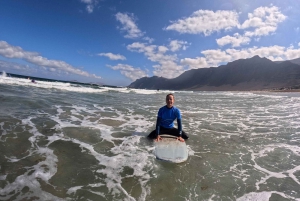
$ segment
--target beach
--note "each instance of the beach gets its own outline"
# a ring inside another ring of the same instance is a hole
[[[20,78],[0,77],[0,200],[148,200],[180,201],[185,200],[237,200],[241,201],[252,200],[300,200],[300,98],[298,93],[244,92],[220,92],[149,90],[120,88],[98,87],[70,83],[39,81],[32,83],[28,80]],[[186,142],[190,156],[186,162],[178,164],[169,163],[157,160],[154,155],[153,141],[147,139],[147,135],[155,128],[156,117],[158,109],[165,105],[165,96],[169,93],[175,93],[175,105],[181,110],[183,129],[190,137]]]

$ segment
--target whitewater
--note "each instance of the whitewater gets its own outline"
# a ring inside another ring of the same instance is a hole
[[[147,90],[123,88],[114,88],[55,82],[38,81],[34,83],[27,79],[0,76],[0,200],[126,200],[130,201],[141,200],[189,201],[200,200],[236,200],[240,201],[253,200],[300,200],[300,93],[246,92],[220,92]],[[157,160],[154,155],[153,142],[146,137],[155,127],[157,110],[165,104],[165,96],[169,93],[175,93],[175,106],[181,110],[183,128],[190,138],[186,142],[189,152],[189,160],[180,164],[173,164]]]

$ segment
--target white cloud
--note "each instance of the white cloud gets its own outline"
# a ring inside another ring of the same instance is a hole
[[[222,51],[219,49],[215,50],[207,50],[200,52],[205,55],[205,57],[207,64],[211,67],[215,67],[219,65],[221,63],[225,61],[231,61],[231,57],[224,51]]]
[[[158,52],[163,53],[164,53],[169,50],[167,47],[163,46],[158,46]]]
[[[277,26],[277,24],[285,20],[286,18],[287,17],[280,12],[278,7],[274,6],[271,7],[260,7],[256,9],[255,9],[253,13],[249,13],[248,16],[249,19],[244,22],[241,26],[243,29],[251,27],[261,27],[267,25]]]
[[[254,40],[259,41],[261,35],[262,36],[266,36],[270,34],[275,32],[277,29],[278,24],[286,19],[286,16],[281,13],[278,7],[273,6],[271,7],[260,7],[254,10],[253,13],[249,13],[248,15],[248,19],[244,21],[245,22],[237,27],[240,29],[244,29],[244,35],[241,35],[237,33],[232,36],[228,35],[216,40],[217,44],[221,46],[228,45],[226,44],[231,44],[232,47],[238,47],[242,45],[249,44],[251,40],[251,37],[259,37]],[[247,29],[253,29],[251,30],[245,30]]]
[[[171,51],[174,52],[180,50],[182,48],[184,50],[186,50],[188,46],[188,42],[184,41],[176,40],[171,40],[169,46]]]
[[[238,28],[245,29],[250,28],[254,28],[254,31],[246,31],[245,36],[253,37],[254,36],[263,36],[268,35],[271,33],[275,32],[279,23],[283,22],[286,18],[286,16],[281,13],[278,7],[274,6],[270,7],[260,7],[254,10],[254,12],[248,14],[248,19]]]
[[[231,29],[236,27],[236,28],[244,30],[243,36],[237,33],[232,36],[228,35],[216,40],[219,46],[223,46],[229,44],[233,47],[238,47],[242,45],[249,44],[252,37],[256,37],[255,40],[258,41],[260,36],[265,36],[269,35],[273,33],[277,30],[278,24],[284,21],[287,17],[283,14],[281,12],[279,8],[271,5],[270,7],[260,7],[256,9],[251,13],[248,14],[248,19],[241,24],[238,21],[238,13],[234,11],[217,11],[215,12],[207,10],[199,10],[195,12],[189,17],[177,20],[170,25],[165,28],[165,30],[174,30],[180,33],[198,34],[202,33],[206,36],[218,31]],[[177,51],[175,44],[174,47],[169,48],[173,51]],[[294,30],[298,31],[299,27]]]
[[[208,65],[205,58],[201,57],[196,57],[195,59],[189,58],[187,58],[181,59],[180,63],[183,65],[185,65],[189,66],[190,69],[205,68],[209,67],[208,66]]]
[[[129,45],[128,44],[127,49],[131,51],[135,51],[140,53],[144,53],[145,57],[146,55],[148,59],[154,62],[159,62],[168,60],[170,61],[174,61],[177,59],[176,55],[165,55],[163,50],[165,50],[165,47],[163,46],[149,45],[142,43],[136,42]]]
[[[274,45],[276,46],[262,47],[253,47],[251,48],[238,50],[234,49],[227,49],[225,54],[232,58],[230,59],[231,61],[236,60],[242,58],[248,58],[257,55],[261,57],[265,57],[271,60],[277,60],[277,57],[288,59],[289,59],[295,56],[292,55],[292,51],[284,47]]]
[[[27,65],[23,65],[12,62],[9,62],[0,60],[0,71],[4,71],[2,70],[8,71],[13,69],[14,70],[26,72],[30,72],[34,69],[31,68]]]
[[[142,70],[139,68],[135,68],[129,65],[125,64],[119,64],[115,66],[112,66],[108,65],[108,67],[114,70],[119,70],[121,73],[122,74],[133,81],[142,77],[143,77],[147,76],[146,72]]]
[[[160,61],[159,64],[155,65],[153,65],[153,67],[155,70],[154,69],[153,74],[157,76],[161,76],[167,78],[172,78],[176,77],[180,75],[184,72],[183,67],[178,65],[176,62],[172,61],[163,60],[165,61]]]
[[[149,45],[142,43],[136,42],[129,45],[127,47],[128,50],[137,52],[142,53],[147,57],[150,61],[158,63],[153,66],[154,69],[153,74],[158,76],[162,76],[168,78],[173,78],[180,75],[183,71],[184,71],[182,66],[178,65],[177,62],[178,59],[176,55],[169,55],[165,54],[167,48],[163,46]]]
[[[151,43],[155,40],[153,38],[147,37],[142,38],[150,43]]]
[[[120,29],[127,32],[127,34],[123,37],[132,39],[134,38],[138,38],[144,35],[144,33],[140,31],[135,23],[134,15],[132,14],[128,14],[120,13],[120,12],[115,15],[118,22],[119,21],[122,25],[124,27],[120,28]]]
[[[81,0],[81,2],[87,4],[86,7],[86,9],[88,13],[92,13],[95,7],[98,3],[98,0]]]
[[[15,58],[22,59],[33,64],[44,67],[57,69],[58,70],[63,71],[67,73],[71,73],[83,76],[96,78],[100,78],[100,77],[93,75],[89,74],[89,73],[76,68],[69,64],[63,61],[57,60],[50,60],[46,58],[41,56],[36,52],[31,52],[23,50],[22,48],[17,46],[13,46],[4,41],[0,41],[0,55],[1,55],[8,58]]]
[[[247,31],[245,32],[245,36],[251,37],[258,36],[265,36],[276,31],[277,27],[271,26],[264,26],[266,27],[261,27],[257,28],[253,31]]]
[[[110,60],[126,60],[126,57],[122,55],[118,54],[108,53],[100,53],[96,55],[108,57]]]
[[[237,32],[236,34],[233,35],[235,36],[228,36],[228,35],[223,37],[219,39],[216,39],[217,43],[219,46],[223,46],[229,44],[231,44],[233,48],[234,47],[238,47],[245,44],[250,44],[248,43],[252,40],[248,37],[239,35]]]
[[[233,11],[217,11],[215,12],[207,10],[199,10],[195,12],[189,17],[177,20],[170,25],[165,28],[165,30],[174,30],[180,32],[178,33],[183,33],[196,34],[203,33],[206,37],[214,32],[216,32],[222,30],[227,30],[239,26],[238,17],[238,13]]]

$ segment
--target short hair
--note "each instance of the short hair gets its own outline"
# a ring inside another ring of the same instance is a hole
[[[170,93],[168,95],[167,93],[166,100],[169,96],[173,96],[174,100],[175,98],[174,94]]]

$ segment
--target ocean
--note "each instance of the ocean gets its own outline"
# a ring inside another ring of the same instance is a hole
[[[229,200],[248,201],[257,200],[261,201],[274,200],[300,200],[300,93],[243,92],[162,91],[90,86],[70,83],[39,81],[32,83],[28,79],[0,76],[0,200],[127,200],[154,201],[161,200],[168,201]],[[165,105],[165,96],[169,93],[175,93],[175,105],[181,110],[183,129],[190,137],[186,142],[189,152],[189,158],[185,163],[175,164],[155,159],[153,142],[146,137],[155,127],[156,117],[158,109]]]

